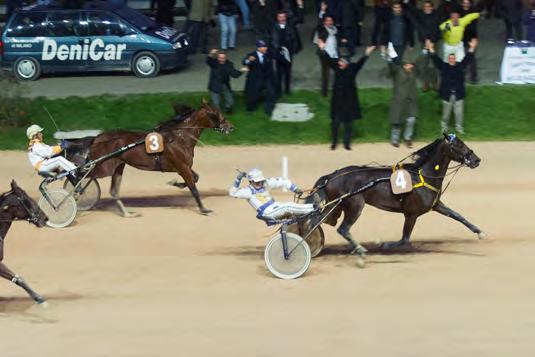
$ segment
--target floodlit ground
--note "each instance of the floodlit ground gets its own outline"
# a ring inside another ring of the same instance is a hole
[[[377,162],[392,164],[409,152],[405,149],[397,150],[385,144],[354,145],[354,151],[328,151],[325,146],[233,147],[209,147],[197,149],[195,167],[201,176],[199,187],[206,205],[216,211],[209,218],[198,214],[189,193],[164,184],[174,175],[126,169],[123,190],[124,202],[143,216],[127,220],[118,216],[107,192],[109,181],[103,180],[104,199],[95,211],[80,214],[72,227],[59,230],[36,228],[24,222],[15,223],[6,240],[6,263],[50,301],[47,310],[33,304],[20,289],[7,281],[0,281],[0,356],[26,356],[328,356],[529,356],[535,352],[534,252],[535,142],[470,144],[483,161],[479,169],[463,169],[445,195],[444,202],[487,232],[489,239],[482,241],[460,224],[432,212],[418,220],[413,236],[414,246],[409,250],[390,253],[377,250],[377,242],[400,239],[402,216],[367,207],[352,232],[356,238],[371,250],[365,270],[355,267],[355,258],[346,255],[346,245],[331,227],[326,227],[327,245],[323,255],[315,259],[306,275],[295,281],[284,281],[273,278],[263,266],[263,249],[272,231],[260,222],[246,202],[228,198],[225,193],[236,173],[234,169],[261,165],[267,175],[279,175],[281,155],[289,156],[291,178],[306,189],[320,176],[346,164]],[[5,192],[12,177],[35,198],[39,182],[22,152],[3,152],[0,161],[0,186]],[[279,199],[292,198],[281,193]]]

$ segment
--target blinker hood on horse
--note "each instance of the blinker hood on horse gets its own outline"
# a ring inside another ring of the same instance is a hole
[[[362,255],[366,252],[365,248],[353,240],[350,230],[361,214],[366,203],[382,210],[401,213],[405,216],[401,240],[397,242],[383,243],[382,248],[390,248],[409,244],[411,234],[418,217],[431,211],[437,212],[462,223],[481,238],[484,238],[484,233],[477,227],[468,221],[458,213],[450,209],[442,202],[441,197],[447,186],[443,187],[444,179],[448,176],[454,176],[461,167],[466,166],[473,169],[479,166],[480,159],[464,142],[453,134],[449,135],[444,134],[444,138],[439,139],[411,154],[414,162],[405,164],[400,162],[393,167],[383,166],[348,166],[333,172],[318,179],[314,186],[312,193],[320,195],[322,201],[327,202],[327,206],[334,204],[333,209],[324,209],[322,214],[316,218],[318,222],[324,219],[326,223],[335,227],[343,212],[343,219],[337,231],[350,245],[354,253]],[[406,189],[406,193],[394,194],[391,178],[398,170],[404,170],[406,176],[399,176],[415,183]],[[452,161],[459,163],[450,169],[449,165]],[[306,200],[312,202],[312,194]]]

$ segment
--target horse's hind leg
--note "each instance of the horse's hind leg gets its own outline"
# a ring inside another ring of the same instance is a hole
[[[415,224],[418,217],[418,215],[405,215],[405,219],[403,229],[402,240],[395,242],[387,242],[382,244],[380,247],[386,249],[391,248],[398,247],[410,244],[410,237]]]
[[[479,239],[484,239],[486,236],[484,232],[476,226],[471,223],[458,213],[446,206],[443,202],[439,201],[433,208],[433,210],[443,215],[451,218],[462,223],[464,225],[474,233],[478,234]]]
[[[123,203],[119,197],[120,187],[122,180],[123,172],[125,167],[125,163],[121,163],[116,169],[111,179],[110,194],[117,204],[123,217],[128,218],[137,217],[141,215],[138,213],[127,211]]]
[[[46,300],[32,289],[21,277],[17,275],[13,272],[2,262],[3,258],[3,242],[0,238],[0,276],[12,282],[18,286],[24,289],[36,303],[41,304],[46,303]]]
[[[169,185],[177,187],[182,189],[188,187],[186,182],[180,182],[176,179],[168,182]],[[195,171],[191,170],[193,175],[194,182],[197,183],[199,179],[199,176]]]
[[[350,230],[361,214],[365,204],[364,198],[360,194],[352,197],[344,199],[344,201],[342,202],[344,214],[344,218],[342,223],[337,230],[337,231],[343,238],[347,240],[350,245],[352,249],[352,254],[357,254],[362,256],[368,251],[363,246],[353,240]]]

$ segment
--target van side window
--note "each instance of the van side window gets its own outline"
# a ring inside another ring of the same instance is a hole
[[[50,12],[48,16],[47,23],[47,36],[54,37],[80,36],[82,35],[79,18],[79,12]]]
[[[130,32],[129,28],[124,27],[121,23],[120,19],[113,14],[105,12],[95,12],[93,11],[88,13],[88,22],[89,36],[122,36]]]
[[[42,12],[30,12],[26,13],[22,13],[16,14],[16,16],[11,23],[10,27],[6,33],[7,37],[31,37],[44,36],[44,29],[45,25],[46,13]]]

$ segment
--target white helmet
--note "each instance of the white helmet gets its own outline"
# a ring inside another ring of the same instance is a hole
[[[261,182],[266,180],[263,175],[262,171],[261,170],[257,168],[253,168],[248,172],[247,177],[249,181],[257,182]]]
[[[34,136],[40,132],[42,132],[44,129],[38,125],[34,124],[27,128],[26,133],[27,137],[31,140]]]

